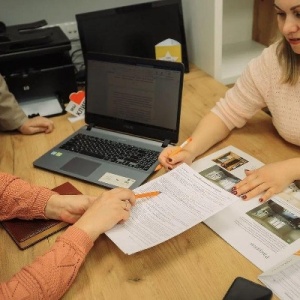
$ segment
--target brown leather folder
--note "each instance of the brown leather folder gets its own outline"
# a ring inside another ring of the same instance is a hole
[[[20,249],[23,250],[31,246],[53,234],[69,226],[69,224],[61,221],[55,220],[51,220],[39,219],[29,220],[13,219],[11,220],[2,221],[1,224],[11,237]],[[71,183],[67,182],[53,189],[56,192],[62,195],[78,195],[82,193],[75,188]]]

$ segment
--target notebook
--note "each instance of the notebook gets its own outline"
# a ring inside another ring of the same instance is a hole
[[[7,220],[0,222],[0,223],[20,249],[23,250],[33,245],[55,233],[65,228],[71,224],[69,224],[59,220],[41,219],[25,220],[14,218],[16,219]],[[71,183],[67,182],[60,185],[52,190],[62,195],[78,195],[82,193],[74,187]]]
[[[144,58],[124,56],[100,53],[88,53],[86,57],[86,96],[85,121],[86,125],[33,162],[34,167],[40,168],[69,176],[91,183],[109,188],[122,187],[133,189],[141,185],[154,171],[158,164],[157,157],[164,147],[178,142],[180,120],[184,67],[182,63]],[[119,143],[126,145],[119,148]],[[54,130],[64,130],[57,128]]]

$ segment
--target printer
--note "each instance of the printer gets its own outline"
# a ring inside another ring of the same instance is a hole
[[[26,114],[30,117],[38,115],[45,116],[52,116],[64,113],[64,104],[69,102],[69,95],[77,90],[75,71],[69,52],[71,48],[71,43],[60,27],[56,26],[46,28],[47,22],[44,20],[33,23],[17,25],[3,28],[0,32],[0,73],[5,79],[10,90],[14,95]]]

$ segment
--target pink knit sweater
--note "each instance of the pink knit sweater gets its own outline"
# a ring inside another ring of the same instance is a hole
[[[220,100],[212,110],[216,114],[225,122],[229,129],[236,127],[240,128],[258,111],[264,107],[268,107],[272,115],[272,121],[279,134],[287,141],[296,145],[300,146],[300,79],[295,86],[280,83],[281,71],[276,54],[276,44],[274,44],[265,49],[261,55],[250,62],[245,70],[232,89],[228,90],[224,98]]]
[[[94,244],[86,233],[74,226],[70,226],[65,232],[60,235],[51,249],[42,256],[38,257],[33,263],[25,267],[11,278],[0,284],[0,299],[60,299],[73,282],[80,267],[85,257]],[[34,186],[14,176],[0,172],[0,220],[10,219],[16,217],[25,219],[40,218],[45,218],[44,211],[47,201],[54,192],[45,188]]]

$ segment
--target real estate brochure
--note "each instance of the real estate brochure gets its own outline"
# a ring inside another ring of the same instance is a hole
[[[247,201],[240,199],[235,204],[228,207],[204,221],[205,223],[231,245],[259,268],[264,271],[278,263],[300,249],[300,191],[295,184],[291,184],[284,192],[275,196],[263,203],[258,202],[259,196]],[[192,168],[217,185],[222,186],[229,191],[235,182],[245,177],[244,169],[255,169],[261,167],[263,163],[234,147],[230,146],[192,163]]]

